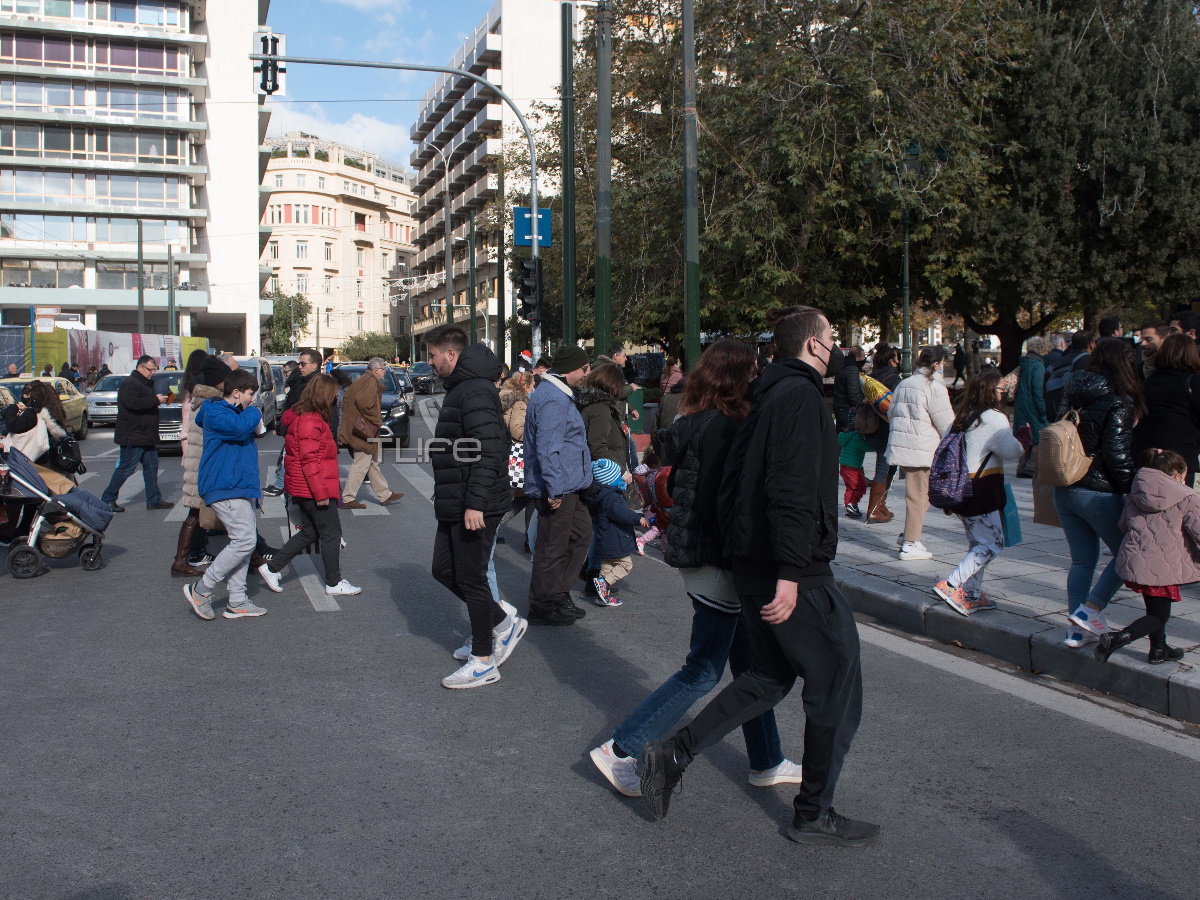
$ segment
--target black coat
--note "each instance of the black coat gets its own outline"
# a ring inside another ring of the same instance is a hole
[[[1079,434],[1085,453],[1094,459],[1086,475],[1072,487],[1099,492],[1129,494],[1136,466],[1132,452],[1132,434],[1135,415],[1132,399],[1115,394],[1104,376],[1084,369],[1073,373],[1066,387],[1062,405],[1059,410],[1059,419],[1072,409],[1079,412]]]
[[[889,390],[894,390],[902,378],[900,370],[894,366],[882,366],[872,370],[871,377],[885,386]]]
[[[1154,448],[1174,451],[1184,457],[1188,465],[1189,484],[1197,468],[1197,458],[1200,453],[1200,384],[1194,383],[1192,373],[1175,370],[1155,370],[1144,382],[1144,394],[1148,412],[1133,429],[1132,450],[1134,462],[1138,461],[1145,449]]]
[[[728,569],[730,564],[724,553],[718,510],[718,498],[727,458],[737,430],[737,422],[713,408],[682,417],[665,431],[664,462],[672,466],[667,486],[672,502],[670,521],[664,536],[664,557],[668,564],[677,568],[688,568],[712,565]]]
[[[794,358],[768,364],[759,380],[749,417],[735,436],[727,459],[719,498],[720,518],[725,553],[731,560],[734,573],[796,581],[803,588],[824,584],[832,577],[830,564],[837,549],[839,453],[835,426],[824,401],[822,377],[810,366]]]
[[[276,434],[281,435],[286,435],[286,428],[282,423],[282,413],[299,401],[305,387],[315,375],[323,373],[318,369],[306,376],[301,376],[298,367],[288,377],[285,383],[286,393],[282,408],[277,410],[277,418],[275,426]],[[339,400],[342,395],[339,391]],[[335,442],[337,432],[335,431]]]
[[[844,431],[854,426],[854,411],[864,397],[860,375],[864,362],[847,358],[843,369],[835,378],[832,394],[833,406],[839,431]]]
[[[507,471],[509,446],[499,394],[494,382],[500,378],[502,366],[495,354],[481,342],[463,349],[453,372],[443,381],[446,390],[432,442],[429,449],[435,480],[434,500],[435,516],[440,522],[461,523],[466,509],[477,510],[486,516],[501,515],[510,507],[510,495]],[[479,443],[468,445],[452,443],[468,438]]]
[[[120,446],[139,447],[156,447],[159,435],[159,401],[151,379],[147,378],[140,372],[136,370],[121,382],[117,395],[118,411],[114,432],[114,442]]]

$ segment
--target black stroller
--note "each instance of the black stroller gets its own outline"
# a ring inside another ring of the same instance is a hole
[[[76,486],[67,493],[54,496],[31,461],[20,450],[13,448],[6,454],[0,453],[0,462],[6,471],[0,471],[0,499],[8,506],[20,506],[21,514],[7,554],[7,568],[14,578],[23,579],[32,578],[45,573],[44,557],[61,558],[77,553],[83,570],[94,571],[104,567],[103,536],[114,514],[98,497]]]

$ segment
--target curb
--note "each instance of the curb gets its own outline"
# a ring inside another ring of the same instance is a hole
[[[1092,655],[1093,643],[1079,649],[1065,647],[1061,639],[1063,626],[1000,609],[967,617],[959,615],[932,594],[834,563],[834,579],[855,610],[915,634],[926,636],[944,643],[954,643],[1012,663],[1027,672],[1051,675],[1061,680],[1100,692],[1187,723],[1200,724],[1200,670],[1186,664],[1149,665],[1142,652],[1125,648],[1113,655],[1107,664],[1098,664]]]

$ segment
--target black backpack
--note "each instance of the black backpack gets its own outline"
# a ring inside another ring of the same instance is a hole
[[[54,442],[50,449],[50,460],[53,467],[67,474],[83,475],[87,470],[83,460],[81,450],[75,438],[67,435]]]

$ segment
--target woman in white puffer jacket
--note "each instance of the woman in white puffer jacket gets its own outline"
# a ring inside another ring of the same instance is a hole
[[[889,465],[899,465],[904,473],[906,512],[899,558],[903,560],[931,559],[932,555],[921,542],[923,523],[929,504],[928,497],[929,478],[934,452],[954,421],[954,413],[942,376],[946,353],[942,347],[928,347],[921,350],[914,373],[898,384],[893,393],[888,413],[890,432],[886,454]]]

